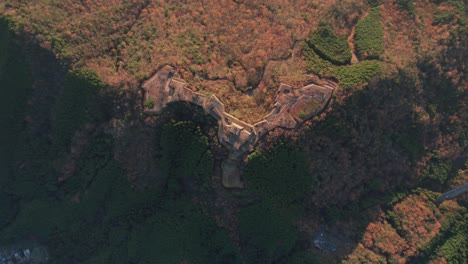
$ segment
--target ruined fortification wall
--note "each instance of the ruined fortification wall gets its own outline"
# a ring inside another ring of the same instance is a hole
[[[190,89],[185,81],[174,76],[175,72],[174,68],[170,66],[166,66],[161,69],[152,77],[144,83],[142,87],[145,91],[145,102],[152,101],[152,107],[145,106],[145,112],[149,114],[161,114],[165,107],[170,103],[180,101],[190,102],[203,108],[205,112],[217,120],[219,125],[218,136],[220,143],[230,151],[230,164],[235,160],[241,158],[246,152],[251,151],[261,136],[278,127],[293,129],[297,127],[305,120],[318,113],[327,105],[336,86],[333,82],[325,80],[317,80],[316,84],[311,84],[301,88],[296,89],[286,84],[281,84],[276,95],[274,108],[264,119],[252,125],[226,113],[224,104],[214,95],[208,96],[198,93]],[[224,185],[239,185],[240,180],[234,178],[239,177],[232,175],[226,175],[223,171],[223,177],[232,178]],[[227,168],[225,171],[236,171]]]

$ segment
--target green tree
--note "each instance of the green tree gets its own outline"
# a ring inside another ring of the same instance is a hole
[[[149,109],[153,109],[155,106],[155,100],[153,98],[149,98],[151,99],[146,100],[144,104],[145,107]]]

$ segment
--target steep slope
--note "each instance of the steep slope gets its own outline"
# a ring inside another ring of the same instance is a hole
[[[143,262],[206,263],[214,259],[220,263],[327,263],[362,260],[438,262],[459,260],[467,251],[460,233],[467,229],[462,220],[466,210],[466,197],[447,202],[438,209],[433,207],[434,195],[466,182],[467,135],[468,121],[465,64],[467,35],[463,1],[366,1],[188,1],[10,1],[0,0],[0,12],[9,22],[1,20],[0,43],[0,245],[12,245],[22,240],[35,241],[46,246],[52,263],[139,263]],[[245,185],[243,189],[225,189],[221,183],[221,167],[230,154],[219,142],[217,120],[205,114],[202,108],[183,103],[168,104],[159,115],[143,114],[148,105],[140,85],[165,64],[174,65],[176,73],[186,80],[192,92],[207,95],[215,94],[226,105],[226,112],[252,123],[261,119],[272,109],[280,82],[297,89],[310,84],[316,75],[335,79],[339,86],[325,111],[309,119],[298,130],[274,129],[259,140],[257,148],[240,168]],[[358,63],[350,64],[346,56],[340,57],[348,47],[344,41],[353,27],[365,34],[374,23],[381,25],[383,33],[361,41],[376,41],[380,49],[369,57],[362,45]],[[323,226],[339,234],[343,241],[336,253],[323,254],[310,241]],[[328,27],[327,40],[337,41],[328,51],[312,46],[324,39],[313,39],[317,27]]]

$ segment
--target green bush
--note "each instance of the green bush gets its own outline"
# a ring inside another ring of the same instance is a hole
[[[378,59],[380,54],[384,51],[384,34],[383,27],[381,21],[380,9],[377,7],[371,9],[368,15],[363,19],[358,22],[356,26],[355,39],[355,45],[358,57],[362,59]]]
[[[308,40],[308,45],[313,48],[315,52],[325,59],[335,64],[341,65],[350,63],[351,58],[351,53],[350,48],[345,35],[337,36],[333,33],[332,29],[328,26],[320,26],[317,30]]]
[[[146,100],[144,104],[145,107],[149,109],[153,109],[155,106],[156,101],[152,98],[151,98],[147,100]]]

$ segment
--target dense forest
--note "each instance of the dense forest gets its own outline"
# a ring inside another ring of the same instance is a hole
[[[259,77],[266,66],[255,61],[282,57],[283,53],[255,51],[271,38],[258,32],[250,36],[253,44],[244,46],[256,52],[246,53],[223,43],[238,39],[238,35],[218,36],[222,43],[211,44],[211,35],[200,38],[198,29],[180,32],[153,28],[136,19],[123,22],[127,16],[148,18],[156,10],[178,29],[193,19],[203,21],[214,18],[200,7],[191,11],[182,5],[160,6],[148,1],[123,1],[126,7],[103,21],[97,35],[73,24],[73,30],[60,35],[56,27],[45,33],[45,21],[37,11],[45,1],[29,7],[25,1],[0,1],[7,8],[25,7],[8,16],[0,21],[0,247],[32,240],[46,247],[51,263],[466,263],[468,252],[467,195],[436,205],[435,200],[441,193],[468,181],[467,161],[468,117],[465,65],[467,33],[462,1],[430,1],[437,9],[430,26],[453,27],[447,37],[429,55],[420,52],[404,63],[392,57],[400,47],[389,47],[387,18],[392,7],[407,19],[417,19],[423,7],[419,0],[383,4],[379,1],[368,1],[364,4],[337,4],[325,14],[330,20],[311,23],[310,14],[288,15],[281,5],[229,1],[227,11],[240,4],[245,18],[235,22],[237,28],[250,23],[249,12],[260,6],[261,19],[269,19],[279,35],[282,23],[300,25],[295,34],[306,36],[300,46],[303,71],[337,81],[341,87],[334,94],[329,108],[294,131],[277,129],[266,136],[246,158],[242,170],[245,189],[225,189],[221,183],[221,163],[229,155],[217,139],[216,121],[194,105],[173,103],[159,117],[142,114],[143,99],[134,79],[146,79],[148,62],[166,55],[175,61],[182,58],[194,75],[211,75],[223,60],[239,76],[213,76],[233,82],[237,93],[261,86]],[[325,230],[340,240],[337,252],[327,253],[316,248],[312,242],[319,230]],[[155,58],[142,58],[150,45],[136,53],[132,42],[145,42],[169,34]],[[115,62],[128,82],[110,81],[115,75],[98,68],[107,64],[106,59],[91,61],[108,52],[119,59]],[[65,2],[53,1],[46,13],[61,14],[49,20],[68,20],[57,9],[74,15],[74,3],[65,9]],[[167,39],[175,42],[180,52],[172,57]],[[355,25],[353,41],[349,42],[347,26],[339,23]],[[85,23],[97,24],[96,17],[83,14]],[[100,42],[106,33],[114,44]],[[344,10],[351,7],[359,11],[345,15]],[[232,57],[207,56],[207,51]],[[308,6],[318,14],[323,2],[314,7]],[[81,35],[90,35],[91,42],[85,42]],[[96,10],[112,8],[99,5]],[[297,6],[307,5],[297,0]]]

